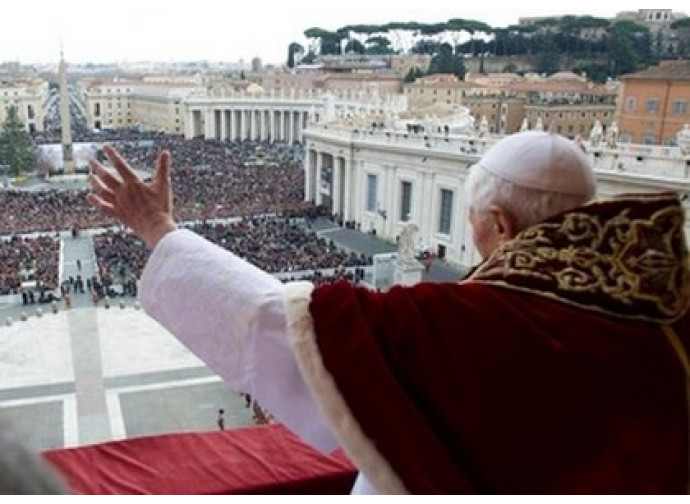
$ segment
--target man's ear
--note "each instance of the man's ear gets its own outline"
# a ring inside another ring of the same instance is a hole
[[[494,231],[498,238],[502,243],[510,240],[514,238],[518,231],[516,221],[513,215],[502,207],[497,205],[490,205],[489,212],[492,218],[494,227]]]

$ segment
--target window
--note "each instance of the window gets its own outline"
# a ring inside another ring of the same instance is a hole
[[[446,189],[441,189],[441,201],[439,219],[439,225],[438,229],[439,233],[450,234],[452,217],[453,197],[453,191]]]
[[[401,194],[400,215],[399,220],[404,222],[409,220],[411,213],[412,189],[412,183],[408,181],[402,181],[401,184]]]
[[[651,145],[656,143],[656,139],[654,134],[650,133],[647,133],[643,135],[641,143],[647,145]]]
[[[673,113],[675,114],[682,115],[687,113],[687,106],[686,101],[680,100],[679,101],[675,101],[673,104]]]
[[[375,212],[377,209],[377,185],[378,179],[377,175],[371,174],[367,174],[367,201],[366,210],[370,212]]]
[[[647,113],[652,114],[656,114],[658,111],[659,101],[656,99],[647,99],[645,109]]]
[[[636,110],[636,98],[634,97],[629,97],[626,99],[625,110],[628,112],[635,112]]]

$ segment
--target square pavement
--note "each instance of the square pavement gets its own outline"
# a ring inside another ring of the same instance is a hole
[[[107,309],[102,306],[66,310],[61,306],[57,314],[45,308],[39,318],[32,309],[25,322],[16,313],[10,325],[0,325],[0,422],[9,422],[31,449],[40,450],[77,446],[124,438],[187,431],[217,429],[218,408],[224,408],[226,429],[253,424],[251,410],[245,407],[243,397],[230,389],[169,333],[142,311],[135,308],[134,300],[128,298],[124,310],[117,305]]]

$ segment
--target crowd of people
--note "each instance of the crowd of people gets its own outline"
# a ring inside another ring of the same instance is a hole
[[[156,154],[162,149],[170,150],[173,160],[172,178],[176,193],[177,216],[181,221],[263,214],[305,215],[311,205],[304,201],[304,176],[301,164],[301,146],[281,143],[248,141],[235,142],[198,139],[187,140],[174,136],[134,137],[130,135],[113,142],[138,168],[148,169],[153,165]],[[75,226],[83,229],[109,227],[115,224],[112,220],[97,213],[86,201],[86,189],[59,189],[51,188],[38,190],[11,189],[0,191],[0,207],[4,208],[0,220],[0,234],[43,232],[55,232]]]
[[[371,264],[371,258],[365,255],[345,251],[337,247],[335,243],[318,237],[316,233],[306,228],[302,219],[284,217],[275,218],[263,217],[244,218],[233,222],[210,220],[186,225],[192,230],[227,250],[231,250],[259,267],[275,273],[304,272],[305,278],[314,278],[321,282],[328,282],[343,279],[358,283],[364,276],[363,266]],[[134,235],[123,230],[108,230],[93,237],[99,275],[107,293],[112,285],[122,285],[122,295],[136,295],[136,283],[150,255],[150,251],[142,241]],[[318,270],[334,270],[331,275]]]
[[[319,237],[315,232],[306,230],[297,219],[263,217],[262,218],[246,218],[230,224],[207,221],[190,226],[191,230],[245,259],[256,266],[273,273],[327,269],[341,267],[363,266],[369,264],[371,259],[364,255],[339,249],[335,243]]]
[[[303,197],[304,179],[301,163],[303,154],[301,145],[272,142],[245,141],[239,142],[191,139],[157,133],[142,133],[132,129],[107,133],[81,132],[74,142],[102,142],[115,144],[140,170],[149,171],[159,150],[166,149],[171,152],[173,160],[172,178],[176,193],[177,216],[181,222],[226,219],[230,217],[266,215],[293,217],[313,216],[316,211]],[[54,253],[55,238],[44,238],[29,242],[19,236],[40,232],[53,236],[64,230],[103,228],[112,229],[116,223],[96,210],[86,202],[87,189],[61,188],[49,183],[31,188],[13,188],[0,190],[0,236],[7,237],[3,246],[0,294],[18,293],[20,288],[19,269],[22,263],[33,260],[37,265],[37,278],[45,285],[55,290],[58,286],[58,256]],[[95,239],[101,277],[106,293],[110,282],[120,282],[129,293],[137,292],[133,278],[139,277],[148,252],[133,242],[131,236],[113,231]],[[265,242],[268,252],[261,253],[261,239],[258,235],[243,240],[247,253],[270,263],[277,250],[287,250],[289,245]],[[276,271],[298,265],[306,267],[318,264],[316,259],[307,259],[305,254],[320,255],[324,250],[307,246],[297,263],[275,265]],[[38,144],[57,141],[48,133],[35,135],[34,142]],[[338,259],[327,253],[322,256],[329,265]],[[18,248],[13,250],[18,243],[32,243]],[[126,263],[125,275],[119,273]],[[252,224],[255,234],[260,232]]]
[[[40,300],[44,291],[56,289],[58,282],[59,242],[55,237],[44,235],[33,238],[13,236],[0,241],[0,295],[17,294],[22,292],[22,283],[28,283],[35,284],[35,288],[24,290],[27,300],[37,296]]]
[[[176,218],[223,247],[234,250],[258,266],[273,272],[312,271],[327,268],[364,266],[372,261],[368,257],[340,250],[331,242],[317,238],[316,233],[304,229],[303,222],[310,222],[325,211],[304,201],[303,149],[301,145],[262,141],[220,141],[198,138],[187,140],[179,136],[124,130],[107,133],[112,137],[104,138],[105,133],[81,132],[74,142],[104,142],[113,144],[139,169],[146,172],[154,165],[157,153],[166,148],[172,155],[172,181],[176,197]],[[123,293],[136,295],[136,282],[149,255],[147,248],[130,234],[116,228],[114,221],[96,211],[86,200],[87,189],[57,188],[48,184],[34,189],[8,189],[0,191],[0,235],[8,237],[9,250],[3,254],[12,255],[12,244],[27,241],[19,236],[34,233],[44,233],[56,237],[62,231],[80,229],[105,229],[105,233],[93,236],[100,280],[89,282],[90,291],[98,283],[106,295],[113,285],[121,285]],[[58,288],[58,255],[51,252],[58,242],[55,238],[43,238],[32,243],[33,256],[27,258],[26,247],[14,254],[26,261],[37,257],[41,283],[54,289]],[[2,294],[17,293],[20,287],[18,263],[5,260],[2,266]],[[345,270],[341,275],[320,274],[319,282],[342,277],[355,281],[361,278]],[[57,140],[47,133],[34,136],[38,144]],[[239,222],[228,224],[228,219],[241,217]],[[39,249],[49,243],[45,251]]]
[[[106,232],[93,237],[98,273],[103,285],[103,293],[97,293],[102,298],[102,294],[112,293],[114,284],[122,286],[121,295],[127,295],[136,296],[137,292],[136,284],[150,253],[143,242],[134,235],[123,230],[107,230]]]

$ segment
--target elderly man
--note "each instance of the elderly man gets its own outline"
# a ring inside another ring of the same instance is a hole
[[[251,394],[267,410],[306,441],[325,451],[342,445],[360,471],[355,493],[685,493],[688,477],[688,349],[690,345],[690,281],[683,232],[683,212],[676,194],[646,194],[589,203],[595,191],[592,166],[580,148],[562,136],[541,132],[524,132],[501,139],[471,170],[467,185],[474,241],[484,260],[464,282],[444,284],[420,284],[378,293],[344,283],[315,287],[308,283],[285,284],[226,251],[177,226],[173,219],[169,153],[160,154],[154,179],[143,183],[113,148],[106,151],[119,176],[94,161],[90,200],[99,210],[131,227],[153,250],[139,286],[143,307],[236,389]]]

